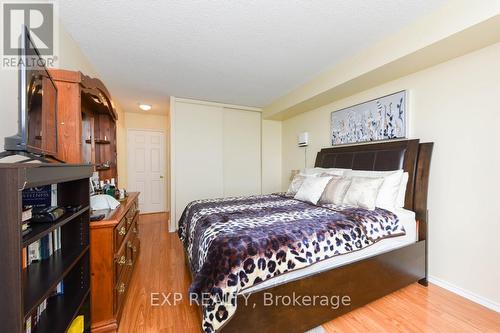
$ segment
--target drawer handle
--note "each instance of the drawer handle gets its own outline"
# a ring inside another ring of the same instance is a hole
[[[124,255],[122,255],[117,262],[119,265],[124,265],[126,263],[126,259]]]
[[[133,266],[133,261],[134,260],[130,259],[127,261],[127,265],[129,266]]]
[[[120,236],[124,236],[126,233],[126,228],[123,226],[122,226],[119,231],[119,234]]]
[[[128,217],[126,217],[127,223],[127,225],[130,225],[132,222],[132,218]]]
[[[133,229],[133,233],[137,234],[137,229],[135,226]]]
[[[118,293],[123,294],[125,292],[126,288],[125,284],[123,283],[121,283],[118,287],[117,285],[117,289]]]
[[[128,248],[132,249],[132,250],[134,253],[138,251],[137,250],[136,246],[133,245],[131,241],[128,241],[127,244]]]

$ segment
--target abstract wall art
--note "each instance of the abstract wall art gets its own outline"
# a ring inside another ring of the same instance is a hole
[[[405,90],[346,108],[331,113],[331,135],[332,145],[337,145],[376,141],[407,138],[407,91]]]

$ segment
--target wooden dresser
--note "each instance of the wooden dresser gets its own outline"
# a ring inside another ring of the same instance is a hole
[[[134,267],[139,254],[140,247],[138,221],[139,216],[138,203],[139,193],[129,193],[127,199],[121,203],[120,207],[112,211],[102,211],[106,216],[104,220],[90,223],[90,249],[92,304],[92,332],[117,332],[125,299]]]

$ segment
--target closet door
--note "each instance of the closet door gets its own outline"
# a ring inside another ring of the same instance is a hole
[[[257,112],[228,108],[224,108],[223,117],[223,184],[224,196],[240,196],[261,194],[261,113]]]
[[[175,108],[174,128],[175,132],[175,173],[172,180],[175,184],[175,217],[176,221],[180,218],[184,209],[188,203],[194,200],[220,197],[224,196],[223,187],[223,119],[224,109],[221,107],[177,102]]]

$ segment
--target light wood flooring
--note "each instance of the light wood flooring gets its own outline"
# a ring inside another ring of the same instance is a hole
[[[176,234],[167,232],[167,214],[153,214],[140,216],[141,255],[133,275],[118,333],[134,333],[201,332],[201,325],[196,306],[190,307],[187,301],[176,305],[151,306],[151,293],[164,293],[165,297],[170,292],[181,292],[185,295],[190,283],[189,274],[184,262],[183,250]],[[500,314],[488,309],[432,284],[428,288],[414,284],[327,323],[323,325],[326,332],[494,332],[500,332]],[[163,302],[164,298],[160,295],[155,302]],[[168,299],[173,303],[173,296]]]

